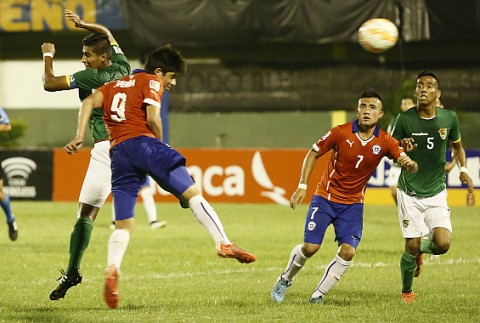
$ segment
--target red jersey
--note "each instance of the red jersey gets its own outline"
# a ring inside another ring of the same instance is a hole
[[[366,186],[369,179],[384,156],[397,160],[403,150],[398,141],[394,138],[386,133],[377,126],[372,137],[366,140],[361,139],[358,133],[358,122],[354,121],[333,128],[313,145],[313,149],[322,155],[333,149],[334,151],[326,169],[317,185],[315,194],[323,197],[331,201],[344,204],[363,203]]]
[[[163,84],[161,79],[157,76],[141,70],[136,70],[133,74],[116,81],[111,82],[99,88],[104,97],[103,102],[104,113],[103,117],[111,142],[112,147],[119,143],[131,138],[141,136],[156,137],[147,125],[146,105],[161,106],[161,98],[163,91]]]

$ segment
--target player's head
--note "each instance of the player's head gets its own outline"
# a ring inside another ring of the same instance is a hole
[[[422,70],[417,77],[416,88],[414,93],[417,100],[417,105],[420,106],[435,105],[436,100],[441,97],[441,91],[439,88],[439,82],[437,76],[432,72],[428,70]]]
[[[361,94],[358,103],[357,113],[359,125],[367,127],[375,126],[380,118],[384,116],[382,99],[379,94],[372,89],[368,89]]]
[[[168,44],[154,50],[147,55],[144,69],[149,73],[156,74],[162,78],[164,82],[165,90],[169,90],[171,86],[176,84],[176,74],[186,72],[187,68],[187,65],[185,60],[179,51],[171,46],[172,45]]]
[[[404,97],[401,102],[400,108],[402,112],[403,112],[415,106],[415,104],[413,98],[409,97]]]
[[[87,36],[83,39],[82,62],[86,68],[91,68],[100,69],[110,65],[111,53],[111,46],[107,35],[98,33],[94,33]]]

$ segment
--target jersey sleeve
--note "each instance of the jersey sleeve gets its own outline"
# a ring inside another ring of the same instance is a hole
[[[155,106],[160,108],[161,106],[161,97],[163,92],[163,88],[162,84],[159,80],[151,78],[149,79],[148,79],[144,87],[143,88],[143,98],[144,96],[143,102],[149,105]]]
[[[452,121],[452,125],[451,130],[449,136],[449,140],[450,140],[455,143],[461,140],[461,136],[459,124],[459,121],[456,113],[452,111],[452,115],[451,119]]]
[[[402,114],[401,114],[397,116],[394,122],[392,129],[392,134],[391,132],[392,137],[399,141],[402,139],[407,137],[403,123],[404,123],[404,118]]]
[[[335,127],[329,131],[316,142],[312,145],[312,147],[315,151],[321,155],[325,154],[333,148],[335,147],[336,138],[337,138],[339,131],[339,126]]]
[[[387,157],[394,160],[396,162],[399,157],[404,153],[404,150],[400,145],[399,141],[395,138],[389,135],[386,135],[386,140],[388,148],[388,152]]]
[[[100,76],[97,69],[87,69],[85,70],[79,71],[70,76],[70,80],[69,84],[71,89],[76,88],[91,89],[95,89],[105,84],[105,80]]]
[[[128,60],[126,56],[118,44],[114,43],[113,45],[112,43],[111,59],[112,63],[124,62],[127,64],[129,64]]]

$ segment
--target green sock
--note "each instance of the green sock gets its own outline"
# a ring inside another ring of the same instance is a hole
[[[93,221],[88,218],[80,217],[77,221],[75,225],[71,235],[70,246],[70,254],[69,263],[66,272],[69,273],[74,269],[79,269],[83,256],[84,252],[88,246],[91,236],[93,229]]]
[[[431,240],[422,240],[420,246],[420,252],[422,253],[433,254],[434,252],[433,253],[434,246],[434,242]]]
[[[413,284],[414,274],[416,267],[416,256],[413,256],[404,251],[400,263],[401,274],[402,286],[402,292],[411,292]]]

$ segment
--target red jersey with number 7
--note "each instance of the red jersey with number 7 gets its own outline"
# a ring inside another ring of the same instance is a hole
[[[104,97],[103,102],[104,113],[103,117],[110,139],[112,147],[128,139],[140,136],[156,137],[147,125],[146,106],[151,105],[161,107],[161,99],[163,91],[163,84],[161,79],[157,76],[146,72],[142,70],[135,70],[133,74],[116,81],[111,82],[99,88]]]
[[[318,183],[314,195],[318,195],[337,203],[346,204],[363,203],[366,186],[371,176],[384,156],[397,160],[404,151],[397,140],[385,132],[377,125],[372,136],[366,140],[362,139],[359,135],[359,130],[357,121],[353,121],[333,128],[313,145],[313,149],[322,155],[333,149],[332,156]]]

